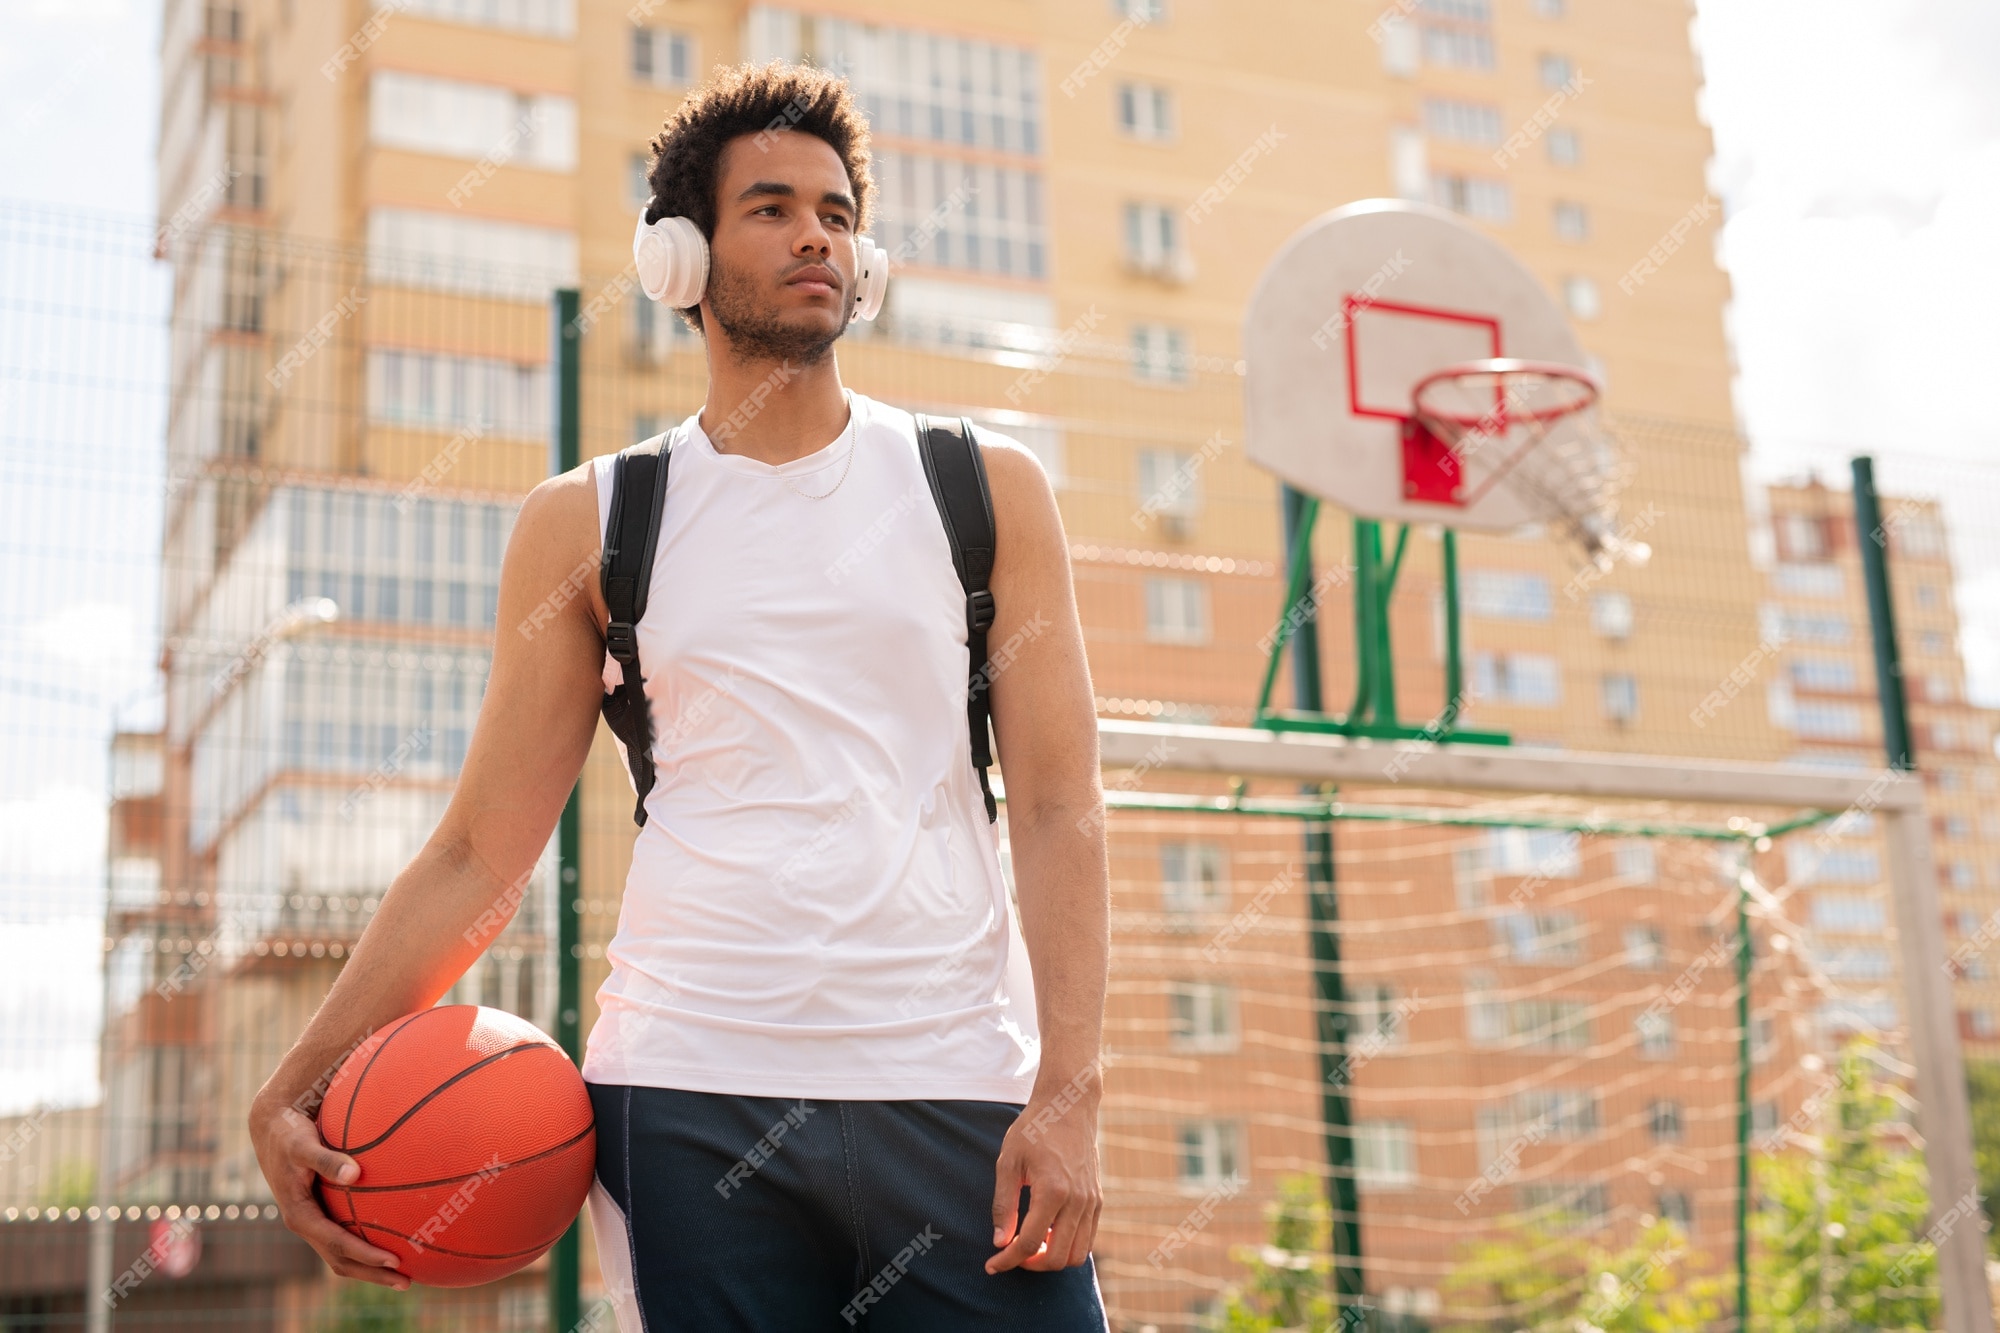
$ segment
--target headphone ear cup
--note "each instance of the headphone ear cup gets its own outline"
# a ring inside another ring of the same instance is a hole
[[[884,301],[888,280],[889,253],[877,245],[868,236],[857,237],[856,248],[855,317],[864,320],[873,320],[879,313]]]
[[[706,239],[690,218],[665,217],[648,226],[642,213],[635,231],[633,247],[636,274],[646,295],[677,310],[698,305],[704,292],[709,266],[709,253]]]

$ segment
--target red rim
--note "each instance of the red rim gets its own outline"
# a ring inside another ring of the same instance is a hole
[[[1471,429],[1489,421],[1502,425],[1514,422],[1542,424],[1566,417],[1591,407],[1601,395],[1597,379],[1578,367],[1558,363],[1509,358],[1492,358],[1455,364],[1432,373],[1419,380],[1411,392],[1415,416]],[[1530,376],[1569,383],[1581,390],[1581,396],[1570,402],[1548,407],[1511,411],[1502,399],[1488,412],[1469,415],[1435,410],[1424,405],[1425,394],[1435,385],[1475,377],[1492,377],[1497,395],[1511,376]]]

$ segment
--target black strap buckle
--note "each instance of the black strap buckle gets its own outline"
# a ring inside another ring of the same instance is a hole
[[[967,596],[967,624],[969,633],[984,631],[991,626],[995,617],[995,601],[990,591],[982,589]]]
[[[624,663],[636,659],[637,651],[635,625],[612,622],[607,626],[605,642],[607,650],[614,660]]]

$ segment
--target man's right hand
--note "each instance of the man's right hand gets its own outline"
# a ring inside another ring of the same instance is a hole
[[[360,1177],[360,1167],[353,1159],[324,1145],[314,1122],[291,1105],[254,1103],[249,1120],[250,1133],[261,1170],[272,1189],[284,1223],[318,1252],[335,1274],[401,1290],[408,1289],[411,1280],[395,1268],[396,1255],[366,1242],[326,1216],[312,1188],[315,1175],[337,1184],[351,1184]]]

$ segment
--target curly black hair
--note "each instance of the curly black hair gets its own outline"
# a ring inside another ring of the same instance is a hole
[[[837,152],[847,170],[857,208],[856,233],[867,230],[873,188],[868,127],[843,77],[815,67],[774,61],[760,66],[746,63],[723,69],[684,99],[649,146],[654,150],[648,177],[652,198],[644,216],[649,223],[668,216],[688,217],[712,241],[717,215],[717,177],[723,148],[736,137],[794,130],[819,137]],[[702,328],[699,306],[678,312],[694,329]]]

